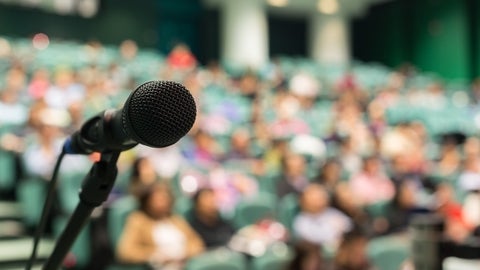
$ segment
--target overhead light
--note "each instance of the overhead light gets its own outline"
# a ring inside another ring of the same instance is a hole
[[[318,0],[317,7],[319,11],[320,12],[326,14],[334,14],[338,12],[339,8],[339,4],[337,0]]]
[[[283,7],[287,5],[288,5],[289,0],[267,0],[268,4],[272,6],[279,7]]]

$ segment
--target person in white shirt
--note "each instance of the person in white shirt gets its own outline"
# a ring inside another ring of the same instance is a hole
[[[350,230],[353,225],[351,220],[345,215],[338,210],[330,207],[328,194],[323,186],[317,183],[311,183],[306,187],[301,195],[300,200],[301,211],[294,220],[293,227],[294,235],[301,241],[305,241],[323,246],[325,248],[335,250],[342,238],[343,234]]]

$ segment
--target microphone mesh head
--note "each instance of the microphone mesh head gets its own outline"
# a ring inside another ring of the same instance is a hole
[[[169,81],[151,81],[141,85],[130,95],[125,104],[122,115],[123,128],[135,141],[153,147],[165,147],[173,144],[189,132],[195,121],[196,115],[196,105],[193,97],[187,89],[182,85],[178,83]]]

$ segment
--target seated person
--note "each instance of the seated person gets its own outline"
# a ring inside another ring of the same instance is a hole
[[[294,235],[302,241],[307,241],[331,249],[335,250],[339,243],[344,233],[351,229],[352,225],[352,221],[344,214],[330,206],[328,194],[322,185],[315,183],[310,183],[305,189],[301,195],[300,202],[301,211],[294,220],[293,227]]]
[[[390,200],[393,198],[395,192],[393,183],[382,170],[381,160],[375,156],[371,156],[363,159],[363,167],[360,172],[352,176],[348,183],[353,194],[360,201],[363,206],[371,205],[378,202]]]
[[[200,253],[204,250],[204,245],[201,239],[197,234],[183,218],[172,214],[173,198],[169,186],[162,182],[155,183],[140,196],[140,209],[130,214],[128,218],[123,232],[120,238],[117,248],[117,258],[122,262],[129,263],[144,264],[148,263],[155,267],[159,266],[163,269],[181,269],[185,260]]]
[[[414,182],[408,181],[403,181],[395,186],[396,191],[393,199],[387,204],[385,214],[386,212],[385,220],[380,223],[386,222],[379,227],[383,227],[379,231],[385,234],[398,233],[404,232],[408,229],[411,219],[415,213],[420,213],[423,211],[418,207],[417,202],[415,191],[416,191],[416,186]],[[376,219],[377,227],[379,222]]]
[[[188,220],[190,224],[203,240],[207,248],[212,248],[226,245],[234,233],[234,228],[220,216],[216,202],[214,190],[208,188],[204,188],[197,191],[193,198],[194,207],[190,213],[189,212]]]
[[[307,185],[309,181],[306,175],[307,164],[305,159],[302,155],[296,154],[288,154],[282,158],[282,172],[276,186],[277,190],[277,194],[279,198],[292,193],[295,194],[299,194]]]

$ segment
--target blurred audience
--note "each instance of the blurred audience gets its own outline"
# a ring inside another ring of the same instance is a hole
[[[107,108],[119,108],[134,88],[146,80],[175,80],[185,85],[194,95],[197,105],[197,121],[189,134],[176,145],[156,150],[140,146],[122,154],[119,165],[123,185],[118,186],[120,196],[131,193],[143,206],[129,218],[118,251],[119,258],[128,262],[178,265],[204,249],[203,240],[207,248],[224,245],[233,231],[224,216],[232,215],[238,202],[261,191],[274,194],[279,200],[289,194],[300,194],[301,213],[295,218],[293,235],[299,238],[295,248],[297,253],[290,269],[325,269],[325,249],[337,250],[333,262],[338,269],[371,269],[365,255],[366,238],[362,235],[343,233],[353,227],[361,228],[368,235],[388,235],[406,231],[412,213],[434,212],[445,217],[447,233],[459,243],[479,231],[480,145],[477,122],[480,96],[480,80],[476,80],[463,91],[451,90],[448,83],[441,84],[435,79],[413,70],[411,66],[396,71],[377,66],[358,63],[346,70],[323,66],[306,59],[278,58],[262,70],[231,70],[214,61],[206,67],[201,66],[192,52],[185,44],[179,44],[166,56],[138,47],[134,40],[126,40],[118,46],[110,46],[96,41],[80,44],[51,41],[48,48],[39,51],[25,45],[17,46],[21,41],[0,38],[2,49],[0,60],[0,149],[16,156],[15,170],[25,171],[16,174],[48,180],[65,136],[78,129],[86,119]],[[192,226],[172,212],[173,198],[182,196],[190,198],[194,206],[188,218]],[[92,160],[68,157],[72,161],[62,165],[63,172],[86,170]],[[378,217],[372,214],[372,209],[385,205],[384,216]],[[172,186],[174,194],[163,184],[167,182]],[[57,55],[65,56],[60,63],[55,60]]]

